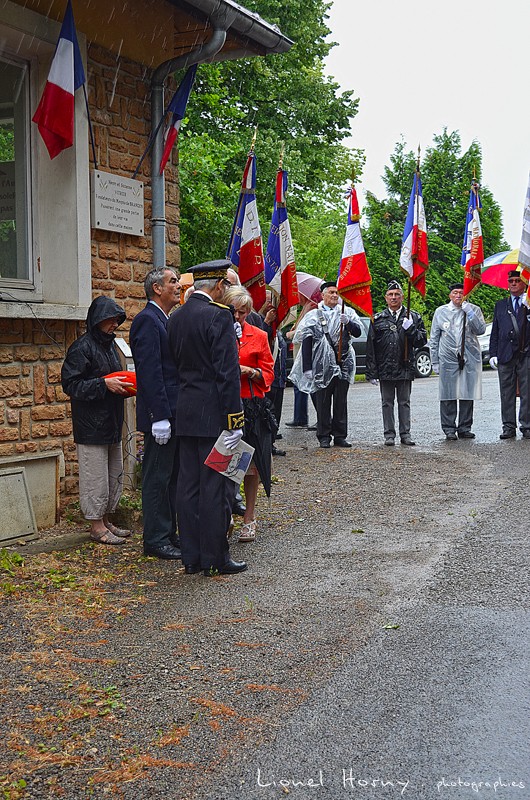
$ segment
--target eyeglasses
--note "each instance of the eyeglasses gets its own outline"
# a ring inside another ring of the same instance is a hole
[[[522,280],[518,278],[510,278],[512,279],[508,279],[508,283],[522,283]]]

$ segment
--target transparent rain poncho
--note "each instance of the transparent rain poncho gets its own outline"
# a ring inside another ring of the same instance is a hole
[[[432,364],[439,364],[439,400],[477,400],[482,398],[482,358],[481,349],[477,337],[485,332],[486,327],[481,309],[477,305],[470,304],[467,313],[452,303],[436,308],[432,323],[429,344]],[[458,355],[461,351],[463,323],[466,317],[466,327],[464,361],[464,367],[460,370]]]

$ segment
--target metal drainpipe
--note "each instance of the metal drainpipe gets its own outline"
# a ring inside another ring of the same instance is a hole
[[[208,42],[183,56],[168,60],[159,65],[153,75],[151,82],[151,124],[153,133],[164,112],[164,82],[170,73],[197,63],[206,61],[216,55],[221,49],[226,41],[227,31],[233,19],[224,14],[217,23],[212,16],[211,21],[214,27],[212,35]],[[166,229],[165,206],[165,184],[164,175],[159,175],[159,167],[163,149],[163,130],[161,127],[153,145],[151,157],[152,229],[153,267],[166,267]]]

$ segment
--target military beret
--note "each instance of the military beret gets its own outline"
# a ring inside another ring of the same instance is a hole
[[[463,284],[462,282],[458,282],[452,284],[448,287],[450,292],[454,290],[463,290]]]
[[[326,281],[322,283],[320,287],[320,291],[322,292],[327,288],[332,287],[336,288],[336,281]]]

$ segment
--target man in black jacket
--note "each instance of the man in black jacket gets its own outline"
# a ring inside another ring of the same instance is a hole
[[[394,410],[395,398],[398,404],[399,431],[401,443],[410,446],[414,446],[410,433],[410,398],[412,382],[415,374],[414,365],[414,351],[426,344],[427,337],[424,325],[420,314],[412,310],[408,316],[403,305],[403,290],[398,281],[392,280],[388,284],[385,296],[387,308],[376,315],[370,326],[367,339],[366,366],[366,379],[371,383],[380,386],[384,432],[384,443],[388,446],[394,446],[396,436]]]

